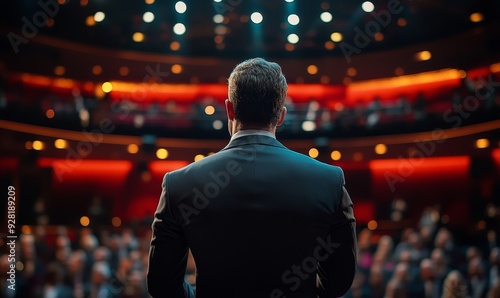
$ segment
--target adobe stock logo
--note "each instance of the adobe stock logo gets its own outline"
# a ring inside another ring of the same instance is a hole
[[[21,30],[22,36],[13,32],[8,32],[7,37],[16,55],[19,51],[19,46],[22,44],[27,44],[31,38],[33,38],[39,33],[39,29],[47,25],[49,18],[53,18],[59,11],[59,3],[55,0],[50,0],[46,1],[40,0],[37,2],[41,9],[32,15],[31,22],[27,17],[23,16],[21,20],[23,24]]]
[[[404,9],[399,0],[388,0],[387,9],[371,13],[375,20],[366,23],[364,30],[356,26],[352,29],[356,33],[354,37],[354,46],[344,41],[340,45],[344,57],[348,63],[351,63],[351,56],[355,54],[360,54],[362,50],[368,46],[372,42],[372,38],[384,28],[386,28],[392,22],[393,16],[401,13]]]

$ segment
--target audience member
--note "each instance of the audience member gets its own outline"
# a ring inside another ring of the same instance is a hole
[[[433,297],[454,298],[477,297],[498,298],[500,291],[500,247],[477,247],[470,243],[456,242],[455,237],[461,238],[459,234],[454,234],[446,227],[438,227],[435,218],[440,218],[438,209],[428,209],[422,213],[422,218],[416,225],[418,230],[410,226],[390,235],[384,235],[381,231],[361,230],[358,236],[359,257],[358,268],[352,287],[344,298],[362,298],[385,297],[390,298]],[[121,298],[149,298],[146,288],[145,273],[147,268],[149,240],[151,233],[149,226],[143,227],[140,236],[132,229],[127,227],[117,234],[104,229],[99,230],[99,241],[93,230],[86,228],[76,231],[71,228],[60,227],[48,234],[45,226],[36,226],[31,228],[32,234],[22,234],[18,241],[19,259],[23,267],[17,272],[16,286],[18,290],[15,296],[9,295],[13,293],[6,290],[7,285],[8,255],[0,256],[0,297],[59,297],[92,298],[101,296]],[[196,269],[191,254],[186,277],[189,283],[196,285]],[[421,232],[426,229],[435,230],[435,234],[429,231]]]
[[[444,282],[443,287],[442,298],[467,298],[467,288],[465,280],[462,274],[458,270],[454,270],[449,273]]]

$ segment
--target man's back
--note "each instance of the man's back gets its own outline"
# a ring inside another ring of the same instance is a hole
[[[197,265],[197,297],[317,297],[316,272],[318,261],[324,261],[327,257],[352,245],[352,243],[338,243],[333,240],[331,232],[336,226],[350,224],[355,218],[346,218],[340,209],[343,190],[343,175],[340,168],[329,166],[287,149],[273,138],[260,135],[252,135],[234,139],[223,151],[166,176],[166,197],[173,216],[180,226],[180,230],[192,252]]]
[[[342,296],[349,288],[354,278],[356,263],[356,247],[355,224],[351,200],[344,187],[344,177],[340,168],[324,164],[287,149],[275,139],[276,128],[283,124],[286,114],[285,100],[288,87],[280,66],[260,58],[243,61],[235,67],[228,79],[228,98],[225,102],[231,141],[222,151],[181,169],[165,175],[160,198],[153,225],[148,274],[148,291],[154,297],[185,298],[195,296],[194,289],[184,281],[188,250],[192,250],[197,267],[196,298],[248,298],[282,297],[318,298]]]

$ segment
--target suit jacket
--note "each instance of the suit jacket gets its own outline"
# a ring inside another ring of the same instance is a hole
[[[148,274],[148,290],[153,297],[193,297],[193,290],[184,280],[188,252],[190,248],[197,267],[196,298],[251,297],[339,297],[350,288],[354,276],[356,264],[356,246],[355,223],[351,200],[344,186],[344,177],[341,168],[322,163],[286,148],[274,138],[259,134],[236,137],[221,151],[178,170],[166,174],[163,181],[161,197],[154,217]]]

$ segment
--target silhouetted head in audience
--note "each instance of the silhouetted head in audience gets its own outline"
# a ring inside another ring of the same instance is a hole
[[[408,227],[404,229],[403,230],[401,234],[401,241],[404,242],[408,241],[409,236],[413,233],[414,233],[414,229],[410,227]]]
[[[498,247],[494,247],[491,251],[489,257],[490,264],[493,266],[499,266],[500,264],[500,248]]]
[[[369,282],[372,288],[376,288],[383,287],[385,282],[384,279],[384,269],[382,264],[378,263],[374,263],[370,269]]]
[[[388,252],[392,251],[393,247],[393,241],[391,237],[387,235],[384,235],[379,238],[377,250]]]
[[[93,259],[94,257],[94,262],[97,262],[102,261],[107,262],[109,261],[110,253],[108,247],[102,246],[100,246],[94,250]]]
[[[72,275],[75,275],[82,272],[84,269],[87,258],[85,253],[83,250],[79,249],[80,250],[75,250],[71,255],[69,259],[68,267],[69,271]]]
[[[90,252],[94,250],[98,245],[98,241],[96,237],[92,234],[86,234],[82,236],[80,243],[80,245],[85,251]]]
[[[21,257],[25,260],[33,260],[36,258],[36,254],[35,245],[34,246],[35,239],[33,235],[29,234],[21,234],[20,241],[20,249]]]
[[[286,109],[284,105],[288,88],[286,80],[279,65],[275,63],[267,61],[261,58],[254,58],[243,62],[237,65],[232,72],[228,80],[228,98],[225,102],[228,119],[228,127],[230,136],[242,129],[263,129],[275,133],[275,128],[283,123],[286,113]]]
[[[420,264],[420,273],[421,279],[425,281],[429,280],[433,280],[435,277],[435,266],[432,260],[430,259],[423,259]]]
[[[372,244],[371,239],[372,241],[372,232],[368,229],[364,229],[359,233],[358,238],[358,248],[360,252],[370,250]]]
[[[466,282],[462,274],[459,271],[455,270],[449,273],[446,278],[443,284],[443,289],[442,298],[465,298],[467,295],[467,289]]]
[[[114,234],[110,236],[109,247],[111,251],[115,252],[120,250],[121,248],[122,243],[122,239],[121,239],[120,235]]]
[[[470,246],[466,251],[466,258],[469,263],[472,259],[479,257],[481,257],[481,253],[477,247],[473,246]]]
[[[494,280],[492,285],[491,286],[489,292],[488,290],[487,298],[496,298],[500,297],[500,278],[496,278],[498,279]]]
[[[478,278],[484,278],[486,275],[486,270],[485,266],[482,261],[481,257],[477,256],[476,256],[469,261],[468,268],[468,274],[469,278],[477,277]]]
[[[448,259],[441,248],[436,248],[432,251],[431,255],[431,259],[435,265],[436,271],[437,276],[442,278],[446,273],[448,264]]]
[[[95,262],[92,268],[92,271],[91,280],[94,285],[101,285],[108,282],[111,277],[111,271],[107,263],[103,262]]]
[[[401,262],[396,265],[395,270],[393,276],[387,285],[385,295],[384,297],[389,298],[404,298],[408,296],[407,287],[407,281],[409,277],[409,265],[405,262]]]
[[[445,250],[447,250],[451,249],[452,245],[452,236],[450,232],[447,228],[441,228],[436,235],[435,240],[434,246],[437,248],[441,248]]]
[[[53,286],[63,281],[63,271],[61,267],[58,264],[54,263],[50,263],[47,267],[45,274],[45,281],[48,285],[52,285]]]
[[[401,262],[397,264],[395,268],[393,278],[403,281],[406,281],[409,277],[409,266],[407,262]]]

